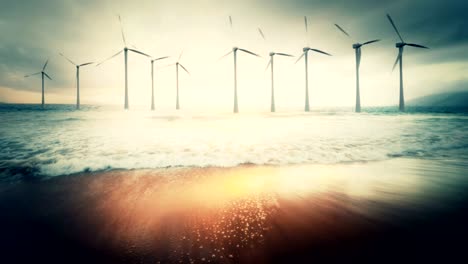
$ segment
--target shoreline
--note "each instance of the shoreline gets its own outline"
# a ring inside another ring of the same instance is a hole
[[[46,181],[24,182],[16,184],[0,191],[0,211],[9,213],[0,219],[0,231],[3,235],[1,248],[4,257],[18,263],[40,260],[52,263],[122,263],[189,262],[236,263],[306,262],[311,259],[328,262],[342,262],[351,256],[364,262],[392,251],[388,259],[380,259],[376,262],[393,262],[403,257],[418,260],[456,258],[457,249],[467,244],[459,241],[446,241],[454,238],[466,240],[468,229],[462,224],[468,220],[468,204],[466,168],[463,164],[428,160],[406,159],[393,159],[379,162],[325,165],[269,166],[246,165],[230,168],[179,168],[148,170],[126,170],[89,173],[52,178]]]

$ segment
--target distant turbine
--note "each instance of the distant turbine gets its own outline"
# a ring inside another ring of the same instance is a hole
[[[237,52],[238,50],[255,56],[260,57],[259,55],[245,49],[242,49],[237,47],[233,47],[231,51],[220,58],[223,58],[231,54],[232,52],[234,55],[234,113],[238,113],[239,112],[238,107],[237,85]]]
[[[405,43],[400,34],[392,19],[388,13],[387,17],[391,24],[395,30],[401,42],[397,43],[396,42],[396,46],[399,50],[399,53],[393,67],[393,71],[399,61],[400,65],[400,87],[399,106],[399,110],[401,111],[405,111],[404,95],[403,86],[403,54],[404,46],[409,46],[419,48],[429,49],[429,48],[418,44],[406,43]]]
[[[48,63],[49,60],[47,60],[44,65],[41,72],[39,72],[31,74],[25,76],[25,78],[29,78],[28,77],[41,74],[42,80],[42,98],[41,105],[43,109],[45,104],[44,87],[44,76],[48,78],[49,80],[53,80],[52,79],[45,71],[46,67],[47,67]]]
[[[271,52],[269,53],[270,59],[266,69],[271,66],[271,112],[275,112],[276,111],[275,107],[275,103],[274,84],[274,55],[284,56],[291,57],[295,57],[292,55],[287,54],[283,53],[279,53]]]
[[[182,56],[183,52],[179,55],[179,57],[176,62],[176,63],[168,65],[168,66],[172,66],[175,65],[176,67],[176,109],[178,110],[180,109],[179,96],[179,66],[188,74],[190,75],[189,71],[180,63],[180,60]]]
[[[152,57],[142,52],[135,49],[131,49],[127,47],[126,39],[124,33],[121,18],[122,17],[118,16],[120,22],[122,37],[124,45],[124,49],[120,51],[114,55],[99,63],[95,66],[98,66],[111,59],[117,56],[123,52],[124,52],[125,64],[125,96],[124,109],[129,109],[128,88],[128,51],[131,51],[138,54],[151,58]]]
[[[355,49],[356,59],[356,102],[355,111],[357,112],[361,112],[360,94],[360,90],[359,81],[360,80],[359,75],[359,71],[361,59],[361,47],[381,40],[377,39],[373,40],[362,43],[356,43],[352,45],[353,49]],[[334,25],[343,33],[347,36],[350,37],[350,35],[341,27],[337,24]]]
[[[170,57],[166,56],[165,57],[155,58],[151,58],[151,81],[152,85],[151,92],[151,110],[155,110],[154,97],[154,62],[157,61],[162,60]]]
[[[309,99],[308,82],[308,51],[312,51],[326,55],[331,56],[331,54],[321,51],[317,49],[313,49],[309,47],[305,47],[304,46],[302,55],[300,56],[296,62],[296,63],[302,59],[302,57],[305,57],[305,111],[308,112],[310,111]],[[304,17],[305,27],[307,33],[308,29],[307,17]]]
[[[72,64],[76,66],[76,79],[77,97],[76,108],[79,109],[80,109],[80,67],[89,65],[94,63],[95,62],[91,62],[80,64],[79,65],[75,63],[61,53],[58,53]]]

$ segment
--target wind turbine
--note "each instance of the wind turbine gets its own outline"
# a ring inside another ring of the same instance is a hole
[[[176,110],[178,110],[180,109],[179,96],[179,66],[188,74],[190,75],[189,71],[180,63],[180,60],[182,56],[183,52],[181,52],[176,62],[176,63],[168,65],[169,66],[176,66]]]
[[[151,58],[151,81],[152,85],[151,92],[152,99],[151,100],[151,110],[155,110],[154,97],[154,62],[157,61],[162,60],[170,57],[166,56],[165,56],[163,57],[155,58]]]
[[[360,94],[360,90],[359,81],[360,80],[359,75],[359,71],[361,59],[361,47],[365,45],[366,45],[380,41],[379,39],[375,39],[375,40],[368,41],[361,44],[362,43],[356,43],[352,45],[352,48],[355,49],[356,59],[356,102],[355,111],[357,112],[361,112]],[[350,35],[341,27],[337,24],[334,25],[343,33],[347,36],[350,37]]]
[[[45,104],[44,87],[44,77],[46,77],[50,80],[52,80],[52,78],[45,72],[46,66],[47,68],[48,62],[50,60],[47,60],[44,65],[41,71],[42,72],[32,73],[34,74],[25,75],[25,78],[29,78],[28,77],[41,74],[42,80],[42,96],[41,105],[43,109]]]
[[[274,80],[274,55],[285,56],[290,57],[294,57],[294,56],[289,54],[281,53],[269,52],[270,59],[266,69],[271,66],[271,112],[275,112],[276,111],[275,107]]]
[[[271,65],[271,112],[275,112],[276,111],[275,107],[275,103],[274,84],[274,56],[277,55],[281,56],[294,57],[294,56],[289,54],[283,53],[269,52],[270,59],[266,68],[266,71]],[[258,31],[261,36],[264,40],[266,40],[265,36],[261,28],[258,28]]]
[[[237,51],[241,51],[254,56],[259,57],[261,57],[257,54],[252,52],[245,49],[240,48],[236,47],[233,47],[232,50],[220,58],[221,59],[233,53],[234,61],[234,108],[233,112],[236,113],[240,112],[239,111],[238,106],[237,84]],[[232,30],[232,20],[231,16],[229,16],[230,25]]]
[[[127,45],[125,35],[123,29],[121,18],[122,17],[118,16],[120,22],[122,37],[124,45],[124,49],[103,61],[97,64],[96,66],[98,66],[111,59],[117,56],[123,52],[124,52],[125,66],[125,96],[124,109],[129,109],[128,88],[128,51],[130,51],[150,58],[152,57],[142,52],[135,49],[131,49],[127,47]]]
[[[239,112],[238,107],[237,85],[237,52],[240,51],[250,54],[254,56],[261,57],[257,54],[252,52],[245,49],[240,48],[236,47],[233,47],[232,50],[220,58],[223,58],[231,54],[232,52],[234,55],[234,113],[238,113]]]
[[[75,63],[71,60],[61,53],[59,53],[59,54],[72,64],[76,66],[76,81],[77,93],[77,97],[76,108],[79,109],[80,109],[80,67],[81,67],[93,64],[95,62],[90,62],[81,64],[77,64]]]
[[[396,43],[396,48],[398,48],[399,52],[396,60],[394,64],[393,69],[394,70],[399,61],[400,79],[400,87],[399,106],[399,110],[401,111],[405,111],[404,95],[403,86],[403,51],[405,46],[407,46],[419,48],[429,49],[429,48],[418,44],[408,43],[404,42],[395,24],[389,14],[387,14],[387,17],[397,34],[401,42]]]
[[[305,57],[305,111],[308,112],[310,111],[309,99],[308,82],[308,51],[312,51],[326,55],[330,56],[332,55],[328,53],[317,49],[313,49],[309,47],[305,47],[303,48],[303,52],[302,54],[295,63],[296,63],[302,59],[302,57]],[[305,15],[304,18],[306,33],[308,32],[308,25],[307,18]]]

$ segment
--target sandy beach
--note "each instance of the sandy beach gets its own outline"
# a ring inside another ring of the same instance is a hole
[[[466,164],[448,161],[405,159],[394,159],[389,161],[333,165],[263,166],[246,165],[232,168],[174,168],[151,170],[126,170],[89,173],[16,183],[2,183],[0,188],[1,231],[3,243],[1,250],[6,263],[19,263],[33,261],[52,263],[258,263],[297,263],[354,261],[387,262],[434,260],[445,261],[459,257],[467,240],[467,194]]]

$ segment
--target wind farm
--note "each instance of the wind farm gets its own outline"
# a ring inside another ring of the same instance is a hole
[[[151,110],[155,111],[154,72],[155,72],[154,63],[160,60],[166,59],[170,56],[155,58],[139,50],[133,45],[129,49],[121,17],[122,16],[118,15],[121,36],[124,48],[120,51],[96,64],[96,66],[99,66],[123,53],[124,55],[124,109],[129,110],[129,93],[128,52],[132,52],[150,59],[151,65]],[[390,15],[386,16],[401,41],[395,45],[399,50],[397,58],[394,64],[393,69],[399,64],[400,68],[399,111],[405,111],[405,107],[403,85],[403,50],[405,46],[428,49],[427,47],[417,44],[404,42]],[[354,43],[352,46],[355,51],[356,70],[356,75],[355,79],[356,85],[355,103],[354,110],[358,113],[362,111],[361,103],[360,72],[362,47],[380,41],[380,39],[375,39],[361,43]],[[304,80],[305,90],[305,100],[304,111],[309,113],[311,109],[310,102],[309,79],[309,59],[309,52],[317,53],[324,55],[331,56],[331,54],[321,50],[307,46],[302,49],[302,53],[298,57],[296,64],[304,58],[305,68]],[[246,49],[234,46],[231,51],[221,57],[221,59],[233,53],[234,64],[233,83],[234,93],[233,112],[238,114],[239,110],[238,85],[238,72],[237,57],[238,51],[258,57],[262,57],[256,53]],[[270,107],[270,112],[276,112],[274,84],[274,55],[292,57],[290,54],[269,51],[268,56],[270,57],[267,68],[271,67],[271,89],[270,94],[271,98]],[[76,109],[80,109],[80,68],[95,63],[91,62],[80,64],[76,64],[61,53],[59,54],[76,67]],[[179,61],[182,54],[180,54],[179,59],[171,66],[176,65],[176,110],[180,110],[179,93],[179,67],[187,73],[188,71]],[[306,39],[309,39],[309,21],[306,15],[303,18]],[[337,29],[350,39],[351,35],[338,24],[334,24]],[[235,36],[232,15],[227,17],[232,32],[228,33]],[[257,31],[264,41],[266,41],[265,35],[262,29],[258,26]],[[49,78],[45,71],[42,76]],[[317,98],[317,102],[320,102],[320,98]],[[44,99],[44,90],[42,96]],[[37,75],[42,73],[34,73]]]
[[[39,1],[4,2],[0,11],[0,201],[0,263],[98,264],[217,263],[463,263],[468,232],[468,145],[468,86],[466,48],[466,3],[454,0],[336,1],[218,1],[148,0],[122,1]]]

